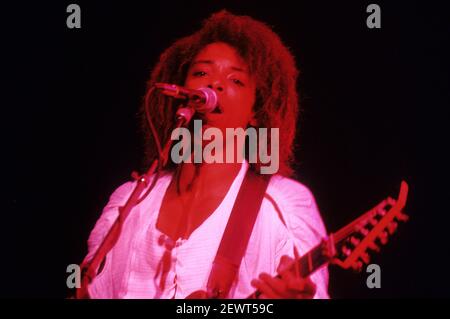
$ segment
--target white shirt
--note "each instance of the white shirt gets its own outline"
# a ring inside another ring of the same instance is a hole
[[[160,177],[151,193],[131,211],[125,222],[119,239],[113,248],[107,255],[104,267],[88,288],[91,298],[184,298],[196,290],[205,290],[212,264],[238,192],[249,165],[245,161],[220,205],[190,236],[187,240],[179,240],[175,242],[155,227],[163,197],[172,179],[172,174],[166,174]],[[272,177],[266,192],[273,198],[279,208],[280,214],[271,201],[265,198],[262,204],[251,235],[237,277],[230,290],[229,298],[247,298],[255,289],[250,285],[251,280],[257,278],[262,271],[276,276],[276,270],[282,255],[294,256],[294,244],[302,256],[326,237],[326,231],[313,196],[307,187],[291,179],[276,175]],[[118,215],[118,207],[124,205],[137,182],[127,182],[114,191],[89,237],[86,260],[90,260]],[[317,286],[315,298],[328,298],[328,268],[324,267],[309,277]]]

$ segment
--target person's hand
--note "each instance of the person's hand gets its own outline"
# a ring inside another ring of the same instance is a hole
[[[316,290],[316,286],[309,278],[301,278],[297,271],[285,270],[292,264],[293,259],[285,255],[280,259],[280,263],[277,270],[281,278],[275,278],[266,273],[261,273],[258,279],[252,280],[251,285],[261,292],[260,298],[265,299],[311,299],[314,297]]]

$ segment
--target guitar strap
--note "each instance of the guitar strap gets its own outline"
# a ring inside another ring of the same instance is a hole
[[[248,244],[249,239],[252,232],[255,221],[262,203],[271,176],[267,176],[259,175],[249,168],[239,191],[219,246],[209,277],[207,285],[207,291],[209,298],[215,298],[222,299],[227,297],[231,285],[235,279]]]

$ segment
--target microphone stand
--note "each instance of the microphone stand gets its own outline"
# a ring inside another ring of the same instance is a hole
[[[155,184],[157,176],[154,176],[154,181],[145,195],[141,199],[141,195],[148,186],[150,180],[154,174],[166,166],[168,159],[168,154],[173,141],[170,137],[165,144],[161,156],[153,161],[147,172],[140,176],[135,172],[131,175],[137,182],[135,187],[124,206],[119,207],[119,214],[103,241],[97,250],[93,258],[88,262],[84,263],[81,267],[81,283],[80,287],[76,289],[75,299],[89,299],[88,285],[91,283],[97,274],[97,270],[109,251],[114,247],[120,235],[122,227],[131,210],[147,196]],[[194,110],[189,107],[179,108],[176,114],[176,120],[175,129],[179,128],[189,122],[194,114]]]

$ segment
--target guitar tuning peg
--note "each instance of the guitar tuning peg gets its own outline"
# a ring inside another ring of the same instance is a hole
[[[370,223],[372,226],[376,226],[378,224],[378,220],[377,220],[374,218],[373,217],[370,221]]]
[[[382,217],[383,216],[386,214],[386,211],[384,207],[387,205],[387,200],[383,200],[380,204],[378,208],[376,210],[376,214]]]
[[[379,238],[381,243],[384,245],[388,242],[388,233],[385,231],[384,231],[378,236]]]
[[[398,226],[399,225],[395,222],[391,222],[388,226],[387,228],[390,235],[392,235],[396,230]]]
[[[369,242],[368,248],[376,252],[379,252],[380,250],[379,246],[377,245],[373,242],[371,242],[370,244]]]
[[[359,261],[354,262],[351,267],[354,270],[358,272],[361,272],[363,265],[363,263],[362,262],[358,260]]]
[[[377,212],[377,213],[380,218],[384,217],[387,211],[384,209],[382,209]]]
[[[360,257],[360,258],[363,262],[364,264],[368,264],[370,261],[370,257],[368,253],[364,252],[363,252]]]
[[[363,236],[367,236],[369,232],[370,231],[365,228],[363,226],[359,231]]]
[[[394,199],[390,197],[387,198],[387,203],[390,205],[394,206],[395,205],[397,201]]]
[[[400,221],[405,222],[409,220],[409,216],[405,214],[401,213],[400,212],[397,216],[397,219]]]
[[[351,249],[347,248],[349,247],[343,246],[342,249],[342,253],[346,256],[350,256],[351,252],[352,253]]]
[[[362,240],[357,239],[359,238],[351,237],[350,239],[350,243],[354,246],[356,247],[361,241]]]

